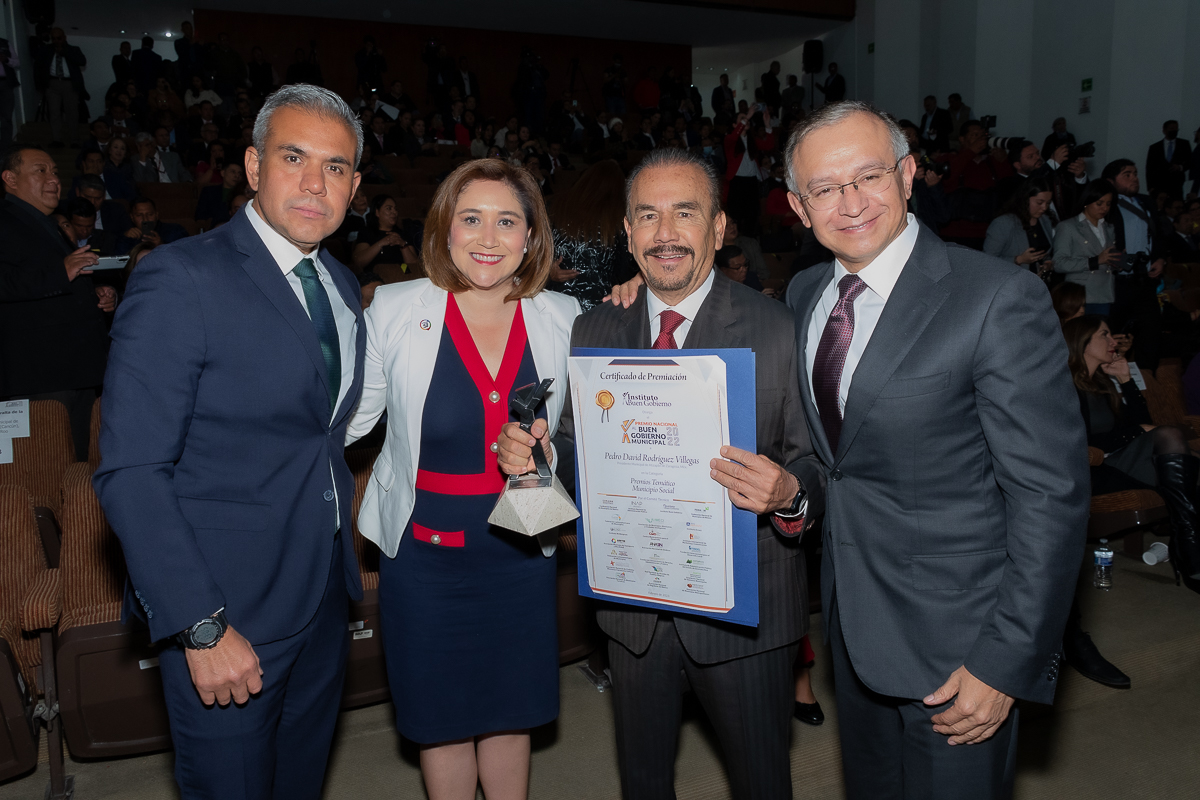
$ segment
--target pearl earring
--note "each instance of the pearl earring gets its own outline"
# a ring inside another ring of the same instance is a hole
[[[528,247],[524,248],[523,253],[528,253]]]

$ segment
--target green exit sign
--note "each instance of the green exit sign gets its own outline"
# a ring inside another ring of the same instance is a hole
[[[868,44],[867,49],[868,54],[873,54],[875,50],[875,44],[876,43],[872,42]]]
[[[1086,78],[1081,81],[1081,91],[1087,92],[1092,90],[1093,86],[1093,78]]]

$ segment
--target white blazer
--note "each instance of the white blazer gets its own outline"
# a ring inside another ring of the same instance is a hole
[[[389,410],[386,437],[361,504],[357,523],[363,536],[378,545],[385,555],[394,559],[414,506],[419,458],[422,416],[442,337],[448,293],[424,279],[379,287],[365,316],[367,340],[364,364],[364,384],[361,400],[347,430],[347,445],[370,432],[385,409]],[[547,419],[553,432],[567,396],[567,364],[573,320],[581,313],[577,299],[545,290],[533,298],[521,300],[528,341],[539,377],[556,379],[546,396]],[[554,534],[542,540],[542,550],[548,556],[554,552]]]

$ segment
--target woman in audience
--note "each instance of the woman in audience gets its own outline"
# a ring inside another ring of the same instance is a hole
[[[147,93],[147,105],[152,112],[159,113],[169,110],[177,118],[181,118],[185,111],[183,103],[165,77],[159,77],[154,88]]]
[[[1085,313],[1084,309],[1086,294],[1086,290],[1081,284],[1070,282],[1064,282],[1055,287],[1051,292],[1052,303],[1061,324],[1081,316]]]
[[[750,270],[746,255],[740,247],[733,245],[726,245],[714,254],[714,265],[721,270],[724,275],[737,283],[741,283],[754,290],[771,297],[777,297],[777,291],[764,288],[757,274]]]
[[[487,155],[489,138],[487,134],[487,127],[477,122],[474,127],[472,142],[471,140],[469,151],[472,158],[482,158]]]
[[[112,181],[133,187],[134,182],[132,161],[129,156],[129,142],[123,138],[114,138],[109,145],[103,168],[103,174],[106,184]]]
[[[369,225],[358,237],[352,252],[352,263],[358,271],[376,271],[380,265],[395,265],[406,275],[411,277],[419,273],[419,256],[412,244],[405,240],[399,229],[400,220],[396,202],[389,194],[382,193],[375,196],[371,202],[373,224]]]
[[[1043,179],[1028,179],[1015,191],[1003,210],[989,225],[983,247],[984,252],[1015,263],[1034,272],[1044,279],[1048,279],[1053,270],[1054,262],[1048,259],[1054,236],[1054,231],[1046,214],[1053,198],[1051,187]]]
[[[233,211],[232,200],[241,193],[244,175],[242,165],[235,163],[227,163],[221,172],[222,181],[220,185],[211,185],[202,189],[199,194],[194,219],[198,221],[207,221],[206,229],[225,223],[231,218]]]
[[[554,218],[554,249],[555,261],[551,271],[550,288],[576,298],[585,311],[597,305],[613,286],[624,282],[637,273],[637,267],[628,251],[628,242],[623,223],[625,212],[625,175],[619,164],[611,160],[604,160],[587,169],[570,189],[556,200]]]
[[[556,380],[537,417],[557,421],[566,393],[570,329],[580,307],[573,299],[542,290],[553,259],[551,232],[540,192],[528,173],[493,158],[464,162],[440,185],[427,220],[424,243],[429,279],[379,287],[366,314],[367,347],[363,396],[348,429],[348,442],[368,433],[387,409],[387,434],[357,519],[363,535],[380,545],[379,589],[386,663],[400,734],[421,745],[421,768],[430,800],[473,800],[478,782],[489,799],[527,797],[531,729],[554,720],[559,712],[554,531],[532,538],[492,526],[487,521],[509,473],[528,472],[528,464],[501,465],[495,455],[516,389],[549,378]],[[556,457],[547,435],[540,444],[553,464]]]
[[[1068,321],[1063,327],[1068,347],[1070,371],[1079,396],[1081,411],[1087,428],[1089,445],[1105,452],[1104,466],[1092,470],[1092,494],[1102,494],[1129,489],[1153,488],[1161,495],[1169,511],[1172,532],[1169,546],[1172,565],[1189,589],[1200,592],[1200,516],[1198,512],[1197,482],[1200,477],[1200,461],[1187,445],[1189,436],[1177,427],[1153,424],[1145,401],[1131,376],[1128,362],[1120,354],[1106,322],[1099,316],[1087,315]]]
[[[190,82],[190,86],[185,93],[184,98],[185,109],[190,110],[193,106],[197,106],[201,102],[207,100],[212,103],[215,109],[220,107],[222,100],[220,96],[215,92],[205,87],[203,78],[199,75],[193,75]]]
[[[1114,201],[1114,190],[1112,184],[1102,178],[1086,183],[1081,196],[1082,213],[1078,217],[1060,222],[1055,231],[1053,250],[1055,272],[1066,275],[1066,280],[1084,285],[1086,292],[1086,314],[1106,315],[1114,299],[1114,270],[1119,269],[1125,256],[1115,248],[1115,233],[1113,227],[1104,220]]]
[[[210,145],[207,159],[197,162],[194,171],[196,183],[203,187],[209,185],[222,183],[222,172],[226,163],[225,145],[218,141]]]

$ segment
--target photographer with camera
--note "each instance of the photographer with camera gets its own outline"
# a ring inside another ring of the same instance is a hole
[[[998,206],[998,187],[1001,180],[1013,174],[1005,147],[1010,139],[988,136],[988,126],[995,124],[995,117],[985,117],[984,120],[968,120],[960,133],[960,151],[949,159],[950,172],[945,179],[945,190],[950,199],[952,221],[943,232],[943,238],[976,247],[981,246],[988,225],[994,217]]]
[[[1094,143],[1090,142],[1078,147],[1064,144],[1056,148],[1050,160],[1045,160],[1035,143],[1022,139],[1011,139],[1008,146],[1009,162],[1015,174],[1002,180],[998,191],[1000,204],[1004,206],[1027,179],[1034,178],[1044,179],[1048,184],[1053,197],[1048,211],[1052,225],[1079,213],[1078,196],[1086,180],[1085,156],[1094,155]]]
[[[933,161],[927,156],[921,156],[914,146],[913,153],[917,166],[912,185],[912,191],[909,201],[909,210],[923,223],[936,232],[949,222],[951,218],[950,204],[944,188],[944,180],[949,173],[950,165],[943,161]]]

